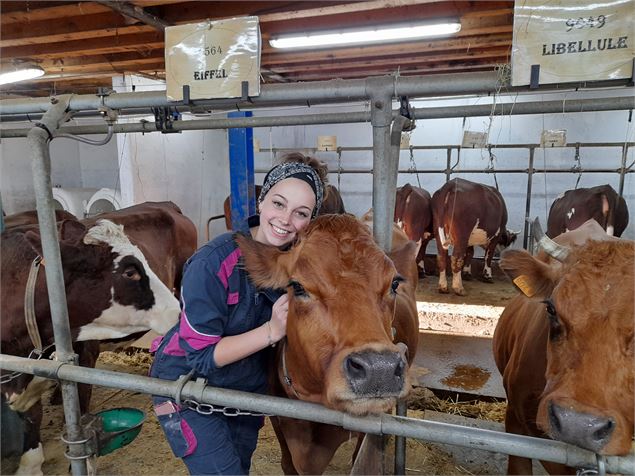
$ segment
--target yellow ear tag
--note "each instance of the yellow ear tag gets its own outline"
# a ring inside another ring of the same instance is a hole
[[[525,275],[520,275],[513,279],[513,283],[520,289],[520,291],[528,297],[533,297],[536,292],[534,288],[531,285],[527,276]]]

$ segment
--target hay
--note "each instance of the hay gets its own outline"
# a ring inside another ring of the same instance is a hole
[[[153,357],[146,350],[134,350],[132,353],[107,351],[101,352],[97,362],[106,366],[123,366],[128,368],[134,373],[147,373],[149,370],[153,360]]]
[[[498,422],[504,422],[506,407],[506,402],[489,402],[477,400],[464,401],[454,400],[450,398],[446,399],[440,399],[429,390],[422,387],[416,387],[412,392],[408,400],[408,408],[415,410],[429,410],[472,418],[476,418],[486,420]]]

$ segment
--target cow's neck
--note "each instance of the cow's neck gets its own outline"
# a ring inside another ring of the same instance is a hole
[[[320,396],[312,393],[304,388],[303,385],[294,378],[297,374],[292,367],[289,366],[293,359],[288,359],[289,349],[286,337],[281,343],[281,349],[279,355],[278,374],[279,380],[286,394],[290,398],[299,399],[304,401],[321,402]]]

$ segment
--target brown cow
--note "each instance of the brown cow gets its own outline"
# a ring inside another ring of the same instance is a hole
[[[404,346],[393,343],[393,328],[396,332],[395,342],[404,342],[409,350],[409,361],[413,360],[418,337],[418,325],[414,292],[417,274],[414,262],[416,245],[406,239],[405,245],[391,253],[392,260],[376,245],[368,228],[353,216],[344,214],[319,216],[300,234],[297,244],[286,252],[240,237],[239,242],[249,274],[258,286],[288,288],[290,297],[286,341],[278,346],[276,368],[272,373],[272,391],[275,395],[323,404],[330,408],[360,415],[383,412],[392,408],[398,398],[403,398],[410,390]],[[339,427],[274,416],[272,422],[281,446],[283,471],[288,474],[318,474],[323,472],[338,447],[350,438],[350,432]],[[407,281],[397,272],[402,269]]]
[[[632,447],[635,400],[633,390],[635,369],[633,360],[634,308],[633,302],[635,242],[610,238],[593,219],[578,228],[557,238],[560,263],[542,252],[535,258],[524,251],[511,250],[504,253],[500,266],[523,292],[510,301],[498,322],[493,341],[495,359],[502,376],[508,399],[505,423],[507,432],[541,437],[548,436],[604,455],[625,455]],[[508,470],[510,474],[531,474],[531,460],[510,455]],[[558,464],[543,462],[551,474],[574,473],[573,469]]]
[[[319,211],[318,210],[318,215],[331,214],[341,214],[346,213],[343,201],[339,191],[335,186],[329,184],[325,184],[324,199]],[[232,229],[231,218],[231,212],[230,195],[224,201],[223,205],[226,228],[230,231]],[[257,198],[261,192],[262,186],[256,184],[255,189],[255,197]]]
[[[437,247],[437,262],[439,270],[439,279],[438,290],[442,293],[448,293],[446,273],[446,265],[449,246],[453,246],[451,262],[452,274],[452,289],[456,295],[465,295],[462,281],[462,274],[468,280],[471,276],[471,261],[476,245],[483,247],[485,251],[483,278],[486,282],[492,282],[491,261],[497,246],[506,247],[515,241],[517,234],[506,230],[507,212],[504,200],[499,191],[492,187],[463,179],[457,178],[449,181],[432,196],[432,204],[434,231]]]
[[[417,242],[420,246],[416,261],[421,270],[424,271],[424,261],[426,249],[429,242],[433,237],[433,224],[431,202],[431,195],[424,189],[413,186],[408,183],[396,190],[396,198],[394,220],[404,231],[410,240]]]
[[[130,242],[122,227],[108,220],[99,220],[93,227],[74,220],[64,220],[59,225],[59,242],[71,333],[74,341],[87,341],[117,338],[149,329],[164,333],[177,321],[180,308],[178,301],[152,271],[140,250]],[[30,270],[42,254],[42,246],[38,226],[32,225],[9,229],[2,233],[0,280],[0,313],[2,352],[9,355],[28,356],[34,349],[35,345],[27,330],[25,304],[25,295]],[[56,382],[26,374],[10,375],[4,373],[0,388],[11,408],[23,415],[25,423],[24,452],[18,469],[26,474],[35,474],[41,471],[40,466],[44,459],[39,436],[39,426],[42,415],[40,398],[43,391]],[[52,344],[53,332],[44,272],[40,272],[34,280],[34,313],[42,343],[45,348]]]
[[[625,199],[619,196],[609,184],[590,188],[583,188],[566,191],[554,200],[550,208],[547,225],[547,236],[552,238],[562,233],[575,229],[590,219],[594,219],[605,229],[607,234],[613,236],[620,237],[628,225],[629,217],[628,208]]]
[[[38,224],[37,211],[35,210],[30,210],[28,211],[22,212],[6,216],[4,219],[6,229],[35,224]],[[69,212],[62,210],[54,209],[56,221],[59,222],[65,220],[78,220],[75,216]]]

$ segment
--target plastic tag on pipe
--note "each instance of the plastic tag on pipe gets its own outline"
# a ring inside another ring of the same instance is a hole
[[[166,90],[168,100],[175,101],[183,100],[183,86],[189,86],[190,99],[199,99],[228,98],[248,96],[258,96],[260,92],[260,63],[261,41],[258,16],[245,17],[166,27],[165,34]],[[243,90],[243,81],[249,86]]]
[[[486,132],[464,131],[462,145],[462,147],[467,148],[483,148],[487,146],[487,138],[488,136]]]

